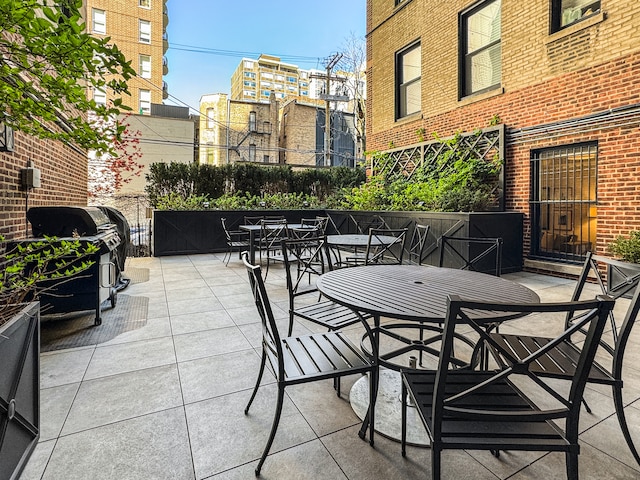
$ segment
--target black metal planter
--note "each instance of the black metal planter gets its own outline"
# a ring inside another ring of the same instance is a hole
[[[26,305],[14,318],[0,328],[0,480],[13,480],[19,478],[40,437],[40,414],[39,407],[40,399],[39,376],[39,335],[40,307],[38,301]]]

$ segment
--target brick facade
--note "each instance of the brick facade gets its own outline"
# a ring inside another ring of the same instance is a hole
[[[86,152],[70,148],[58,141],[41,140],[15,132],[15,150],[11,152],[0,152],[0,233],[9,239],[22,238],[31,234],[27,231],[26,208],[34,206],[49,205],[87,205],[87,161]],[[20,187],[20,170],[26,167],[30,159],[41,174],[41,187],[32,189],[28,193]]]
[[[163,99],[163,56],[168,46],[163,39],[168,18],[164,14],[166,7],[166,0],[151,0],[150,7],[141,7],[138,0],[86,0],[87,29],[91,33],[92,25],[92,9],[98,9],[106,12],[106,36],[109,36],[131,63],[132,67],[140,74],[139,61],[139,55],[149,55],[151,59],[151,78],[133,77],[127,82],[131,95],[122,97],[124,104],[132,108],[135,113],[139,111],[140,90],[149,90],[151,94],[151,103],[161,104]],[[147,44],[139,41],[139,20],[149,21],[151,25],[151,41]]]
[[[458,95],[458,14],[473,3],[459,0],[443,3],[432,0],[407,0],[395,9],[392,2],[369,1],[367,10],[368,92],[367,145],[369,150],[386,150],[391,141],[396,147],[418,143],[416,131],[420,128],[443,136],[484,127],[497,116],[506,127],[506,191],[507,209],[525,213],[525,256],[530,250],[530,158],[535,149],[593,141],[598,144],[597,237],[595,250],[605,254],[607,242],[616,236],[640,228],[640,212],[637,193],[640,185],[640,3],[634,0],[602,0],[600,13],[550,35],[550,2],[502,2],[501,65],[502,80],[499,89],[460,99]],[[420,113],[400,120],[395,120],[395,53],[419,38],[422,46],[421,85],[422,109]]]

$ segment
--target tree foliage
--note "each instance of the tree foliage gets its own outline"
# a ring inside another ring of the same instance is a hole
[[[110,37],[94,37],[87,33],[80,12],[83,0],[0,0],[0,120],[12,128],[40,138],[54,139],[76,144],[83,148],[94,149],[99,152],[110,151],[113,140],[121,137],[124,127],[116,122],[107,130],[95,129],[87,116],[87,112],[94,112],[96,118],[106,121],[117,116],[121,109],[129,110],[122,103],[121,95],[129,94],[126,81],[136,73],[120,50],[110,42]],[[99,105],[87,97],[87,88],[113,91],[116,97],[109,106]]]

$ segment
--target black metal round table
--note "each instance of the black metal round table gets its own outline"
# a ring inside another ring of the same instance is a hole
[[[374,332],[380,332],[380,318],[385,317],[419,323],[433,323],[435,327],[446,318],[448,295],[459,295],[462,299],[514,303],[536,303],[540,301],[538,295],[527,287],[502,278],[471,271],[425,266],[403,265],[372,265],[335,270],[320,276],[317,281],[317,287],[322,294],[335,302],[357,311],[372,314],[374,321]],[[400,378],[396,371],[403,366],[378,358],[379,364],[392,370],[380,369],[379,392],[376,407],[376,430],[389,438],[400,439]],[[368,406],[368,397],[364,393],[368,379],[364,377],[353,386],[350,396],[352,407],[361,419],[365,417]],[[416,445],[428,445],[428,438],[417,418],[409,423],[407,433],[409,443]],[[495,323],[495,314],[488,319]],[[379,335],[375,333],[375,341],[379,342]]]
[[[355,247],[367,247],[369,240],[369,234],[341,234],[339,235],[327,235],[326,240],[328,245],[332,246]],[[382,235],[374,235],[371,239],[372,245],[377,246],[392,243],[398,239],[392,236]]]

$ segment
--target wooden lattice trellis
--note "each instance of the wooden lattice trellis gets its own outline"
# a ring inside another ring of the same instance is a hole
[[[473,132],[460,133],[460,141],[452,145],[447,142],[451,137],[417,143],[412,145],[381,151],[386,155],[376,155],[372,157],[372,172],[380,172],[399,173],[410,179],[418,168],[443,168],[437,164],[438,158],[449,149],[463,149],[466,156],[473,156],[491,161],[497,158],[502,162],[502,167],[499,180],[500,185],[499,210],[504,210],[504,125],[501,124]]]

